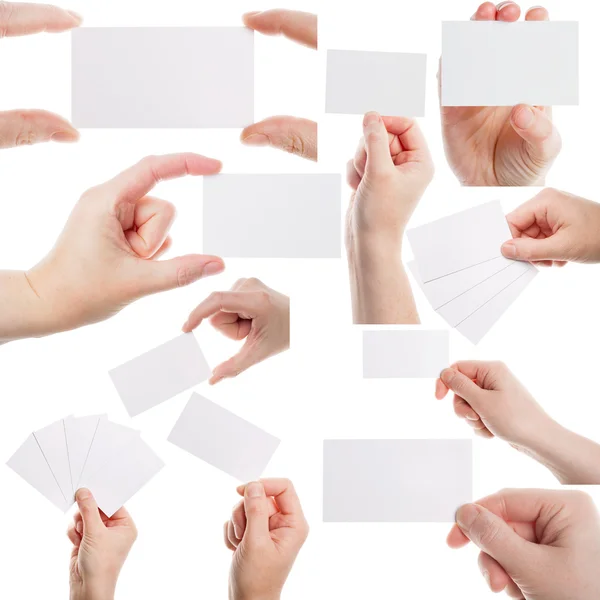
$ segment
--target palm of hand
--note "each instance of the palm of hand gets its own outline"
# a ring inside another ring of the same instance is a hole
[[[446,152],[450,166],[463,185],[498,186],[525,186],[537,184],[543,177],[546,166],[535,160],[528,150],[528,145],[514,130],[510,121],[512,107],[442,107],[442,123]]]

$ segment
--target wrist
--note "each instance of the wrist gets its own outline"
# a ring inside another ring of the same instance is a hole
[[[75,583],[72,582],[70,588],[70,600],[114,600],[115,585],[104,583],[91,583],[87,582]]]
[[[552,419],[551,418],[546,426],[536,429],[536,436],[529,441],[523,449],[525,453],[550,470],[560,479],[560,473],[563,469],[563,464],[568,458],[571,432]]]
[[[383,234],[378,234],[354,234],[348,237],[346,246],[349,265],[355,269],[360,269],[364,268],[370,270],[377,267],[384,268],[391,262],[401,262],[402,252],[402,232],[391,236]]]

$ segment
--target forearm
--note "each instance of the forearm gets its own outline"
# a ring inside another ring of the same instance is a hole
[[[45,303],[39,298],[27,279],[25,272],[21,271],[0,271],[0,344],[19,339],[44,335],[51,332],[50,319]]]
[[[88,585],[81,583],[71,583],[70,590],[70,600],[114,600],[115,589],[115,585],[106,585],[102,586],[94,585]]]
[[[353,315],[353,322],[359,324],[419,324],[419,318],[410,283],[401,258],[401,244],[372,244],[356,238],[348,246],[348,258]]]
[[[600,445],[585,437],[571,431],[554,422],[553,426],[545,437],[543,442],[539,442],[530,452],[531,456],[550,470],[563,485],[600,485]]]

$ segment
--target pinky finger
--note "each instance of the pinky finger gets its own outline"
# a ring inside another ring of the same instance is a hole
[[[486,428],[482,429],[475,429],[474,432],[477,435],[484,438],[485,439],[490,439],[495,437],[493,433]]]
[[[549,21],[549,13],[547,9],[543,7],[537,7],[533,7],[528,10],[525,15],[525,21]]]

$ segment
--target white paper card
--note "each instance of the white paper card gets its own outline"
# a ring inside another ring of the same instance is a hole
[[[254,122],[254,73],[253,32],[243,27],[151,27],[94,28],[84,27],[72,31],[72,122],[77,127],[100,128],[203,128],[244,127]]]
[[[454,214],[410,230],[407,233],[422,281],[427,283],[437,278],[445,276],[501,256],[500,249],[503,243],[513,238],[499,201],[493,201]]]
[[[71,480],[73,484],[74,491],[77,491],[83,470],[89,454],[91,450],[92,444],[101,420],[107,420],[105,415],[94,415],[77,418],[73,417],[65,418],[65,433],[71,473]]]
[[[539,106],[566,105],[577,105],[579,100],[578,23],[553,21],[508,23],[497,21],[469,21],[465,22],[443,22],[442,27],[442,106],[512,106],[522,103]]]
[[[271,174],[236,174],[204,177],[203,220],[203,253],[226,257],[245,258],[339,258],[341,254],[341,203],[340,176],[336,174]]]
[[[86,482],[86,486],[92,493],[97,502],[99,507],[107,516],[111,516],[131,498],[142,487],[163,468],[164,463],[144,441],[138,436],[134,436],[126,446],[122,448],[120,452],[113,454],[101,469],[92,474]]]
[[[449,366],[449,338],[448,331],[420,330],[376,330],[363,332],[363,378],[437,378],[443,369]]]
[[[514,282],[491,299],[456,327],[457,330],[473,343],[477,344],[499,319],[524,290],[538,273],[537,269],[532,267]]]
[[[281,441],[247,421],[194,392],[169,436],[169,441],[197,457],[243,482],[255,480],[260,477]]]
[[[33,433],[34,436],[58,484],[65,499],[69,500],[74,493],[71,478],[69,459],[67,448],[64,423],[63,418]]]
[[[425,112],[426,74],[426,55],[385,52],[374,52],[339,50],[327,50],[326,113],[364,114],[369,111],[376,111],[387,116],[423,117]]]
[[[481,307],[494,298],[517,280],[532,271],[537,270],[530,263],[513,261],[512,265],[477,285],[440,308],[437,312],[451,327],[456,327],[477,311]]]
[[[324,440],[323,518],[324,522],[454,522],[456,510],[463,504],[472,501],[472,449],[470,440]]]
[[[44,456],[33,434],[30,434],[22,445],[8,461],[7,465],[22,478],[44,496],[57,507],[64,512],[68,509],[69,505],[60,488],[56,479],[52,473]]]
[[[208,379],[211,375],[211,371],[196,339],[191,332],[179,336],[111,370],[109,374],[130,416],[135,416]]]

